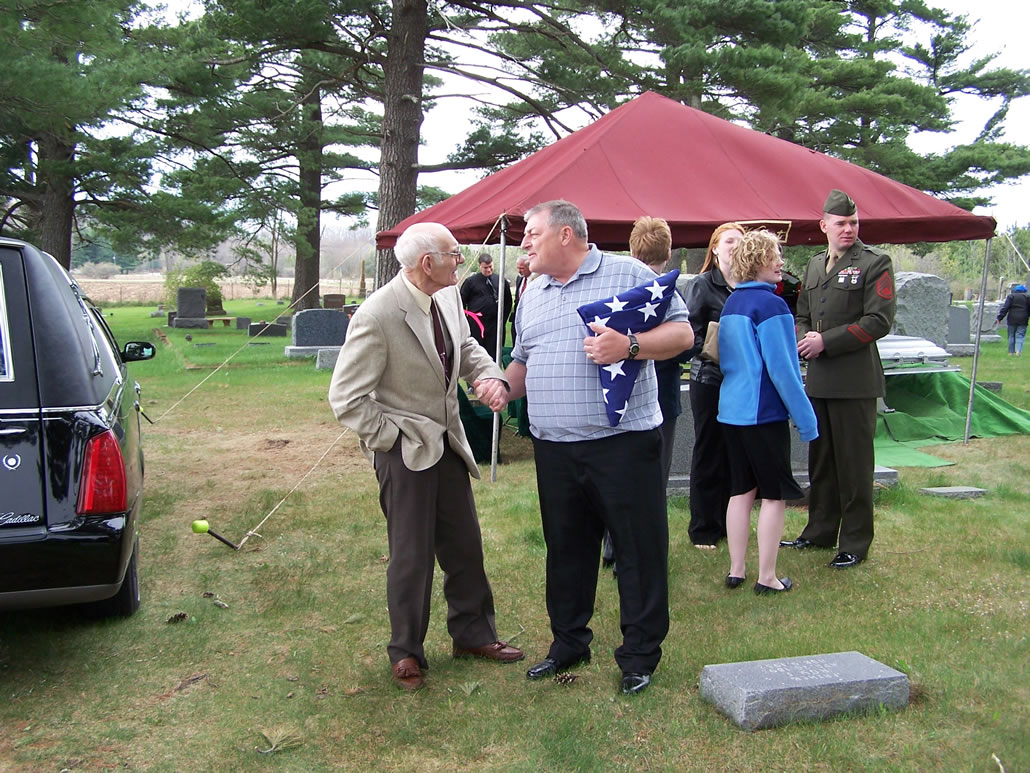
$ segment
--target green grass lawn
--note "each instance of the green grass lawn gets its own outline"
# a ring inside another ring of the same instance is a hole
[[[544,655],[551,638],[544,603],[544,556],[531,455],[527,442],[505,432],[497,483],[474,481],[500,636],[527,650],[527,662],[511,665],[451,660],[439,572],[427,645],[428,688],[405,695],[391,684],[385,648],[389,635],[385,597],[386,535],[373,474],[350,433],[342,433],[325,402],[330,372],[283,359],[284,338],[255,348],[236,330],[185,331],[163,328],[156,360],[131,366],[154,426],[144,425],[147,465],[141,556],[143,606],[132,619],[96,624],[61,609],[0,614],[0,771],[127,769],[164,771],[321,770],[473,771],[952,770],[989,771],[1030,769],[1030,686],[1027,614],[1030,601],[1030,437],[1020,436],[934,446],[933,453],[956,462],[951,468],[901,468],[899,487],[878,492],[876,538],[868,562],[846,573],[828,570],[829,551],[781,552],[780,570],[795,579],[796,591],[773,599],[723,587],[728,553],[695,550],[686,535],[689,511],[683,498],[669,501],[671,628],[652,688],[633,699],[618,694],[619,673],[610,654],[620,641],[616,587],[607,571],[599,577],[592,660],[571,686],[526,681],[524,668]],[[914,692],[908,708],[745,734],[700,699],[696,683],[704,664],[857,650],[909,675]],[[1028,358],[1007,358],[1003,344],[985,345],[978,378],[1003,382],[1002,397],[1028,408]],[[158,340],[148,310],[124,307],[108,318],[120,340]],[[921,486],[979,484],[989,492],[982,499],[955,501],[925,497]],[[189,529],[198,517],[237,543],[256,528],[239,554]],[[789,509],[786,535],[795,535],[805,522],[805,510]]]

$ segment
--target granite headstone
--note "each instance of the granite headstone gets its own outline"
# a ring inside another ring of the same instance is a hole
[[[292,328],[292,345],[297,346],[342,346],[345,340],[348,323],[347,315],[338,310],[330,309],[308,309],[300,311],[295,314]]]
[[[947,343],[948,320],[948,309],[951,303],[951,292],[948,283],[935,275],[913,272],[898,272],[895,277],[895,283],[897,304],[893,334],[923,338],[943,347]]]
[[[251,323],[248,328],[248,335],[251,337],[259,336],[264,337],[286,337],[288,332],[287,327],[283,325],[261,321],[262,322]]]
[[[844,713],[874,710],[881,707],[898,709],[906,707],[911,693],[907,675],[857,652],[846,652],[704,666],[700,678],[700,695],[744,730],[755,730],[777,726],[796,721],[822,720]]]
[[[323,307],[326,309],[342,309],[346,302],[346,294],[330,294],[328,293],[323,296]]]
[[[206,316],[206,289],[201,287],[180,287],[177,291],[177,316],[180,318],[202,318]]]

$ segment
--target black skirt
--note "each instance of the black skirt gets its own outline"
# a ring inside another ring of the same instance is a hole
[[[788,421],[784,421],[746,426],[723,424],[730,465],[730,495],[735,496],[746,493],[757,487],[757,498],[773,500],[803,499],[804,494],[793,477],[790,462],[790,435]]]

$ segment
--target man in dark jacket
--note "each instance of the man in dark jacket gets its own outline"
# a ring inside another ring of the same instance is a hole
[[[1030,316],[1030,298],[1024,285],[1018,284],[1013,289],[1004,302],[997,316],[997,324],[1008,316],[1008,351],[1009,355],[1021,356]]]
[[[798,352],[807,362],[806,390],[812,401],[818,420],[819,437],[809,445],[809,472],[811,487],[808,523],[797,540],[780,544],[797,548],[838,546],[839,552],[829,566],[841,569],[853,567],[865,559],[873,537],[874,436],[876,424],[876,399],[885,395],[885,381],[875,340],[887,334],[893,325],[896,305],[892,262],[889,254],[863,244],[858,238],[859,223],[856,204],[845,192],[833,189],[826,200],[820,226],[828,240],[828,249],[812,258],[807,267],[797,305]]]
[[[496,361],[496,339],[499,326],[503,335],[512,307],[512,297],[509,283],[494,274],[492,257],[487,253],[481,253],[478,258],[479,273],[469,276],[462,284],[460,294],[466,310],[472,319],[469,320],[472,334]],[[503,282],[504,304],[503,319],[498,323],[498,294],[501,290]]]

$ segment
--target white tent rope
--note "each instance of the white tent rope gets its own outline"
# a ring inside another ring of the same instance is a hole
[[[304,482],[326,457],[337,443],[349,432],[349,429],[344,429],[329,446],[315,463],[308,471],[293,487],[265,516],[256,526],[249,530],[239,544],[239,549],[242,549],[251,536],[262,536],[257,532],[286,501]]]

